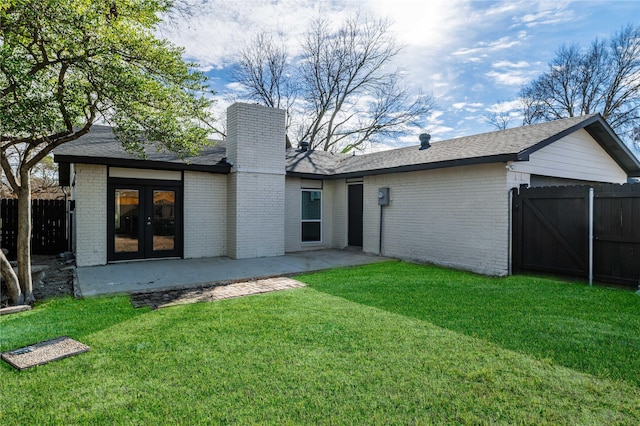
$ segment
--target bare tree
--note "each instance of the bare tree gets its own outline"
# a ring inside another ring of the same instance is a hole
[[[619,135],[632,139],[632,130],[640,124],[640,27],[629,25],[606,40],[595,40],[588,48],[583,50],[577,45],[563,45],[549,65],[549,70],[522,88],[521,94],[524,104],[525,124],[599,112]]]
[[[302,41],[302,53],[299,58],[289,58],[285,49],[274,46],[274,39],[264,35],[259,36],[244,52],[234,79],[248,90],[253,99],[270,106],[278,104],[289,111],[297,140],[309,142],[311,148],[333,151],[361,149],[366,142],[382,136],[396,136],[405,133],[411,125],[419,126],[433,104],[432,97],[419,93],[412,96],[400,82],[402,71],[391,66],[391,61],[401,50],[389,33],[389,21],[364,18],[358,15],[347,19],[336,30],[327,20],[319,19],[314,21]],[[295,67],[287,64],[295,63]]]
[[[276,42],[273,35],[264,32],[257,35],[240,53],[240,59],[233,71],[233,79],[242,84],[248,91],[248,95],[251,99],[262,102],[268,107],[288,109],[295,100],[295,91],[292,79],[287,79],[287,73],[292,72],[288,64],[288,53],[283,42]]]
[[[638,126],[633,129],[633,134],[632,138],[633,146],[636,151],[640,152],[640,126]]]
[[[247,95],[250,99],[270,107],[283,109],[287,112],[286,130],[290,129],[292,108],[296,98],[297,91],[295,86],[297,79],[292,75],[295,71],[288,63],[288,53],[283,40],[275,41],[273,35],[264,32],[257,35],[240,53],[240,59],[233,71],[232,78],[239,83],[248,91]],[[291,146],[287,135],[287,147]]]
[[[489,109],[484,113],[484,122],[498,130],[504,130],[508,128],[512,122],[514,118],[509,112],[505,102],[500,101]]]

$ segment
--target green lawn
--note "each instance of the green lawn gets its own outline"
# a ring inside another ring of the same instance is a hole
[[[395,262],[331,271],[299,277],[311,287],[211,303],[201,303],[157,310],[133,309],[126,297],[95,298],[83,300],[56,299],[39,304],[34,310],[0,318],[0,350],[6,350],[65,334],[91,346],[91,352],[20,372],[3,362],[0,366],[0,424],[309,424],[484,424],[639,424],[640,416],[640,297],[633,293],[537,278],[515,277],[495,279],[428,266]]]

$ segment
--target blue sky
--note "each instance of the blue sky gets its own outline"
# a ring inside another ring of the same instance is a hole
[[[558,48],[564,43],[576,43],[585,47],[597,38],[607,38],[627,24],[640,24],[640,0],[610,1],[480,1],[436,0],[408,1],[400,0],[320,1],[298,0],[190,0],[198,3],[195,16],[160,29],[161,34],[185,49],[186,58],[198,63],[211,79],[211,86],[218,93],[216,111],[223,111],[232,99],[242,100],[242,95],[229,78],[229,72],[237,57],[240,49],[255,34],[262,31],[274,31],[284,34],[292,54],[297,51],[301,34],[312,19],[321,16],[337,21],[357,11],[377,17],[385,17],[393,22],[391,29],[396,38],[406,48],[396,59],[396,64],[406,70],[404,82],[413,90],[421,90],[434,96],[437,105],[426,119],[423,130],[431,133],[434,141],[494,130],[485,120],[485,113],[496,110],[498,102],[514,116],[513,125],[520,125],[519,106],[516,99],[521,86],[545,71]],[[386,142],[391,147],[418,143],[417,136]]]

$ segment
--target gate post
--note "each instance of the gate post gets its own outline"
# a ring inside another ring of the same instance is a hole
[[[588,265],[589,270],[588,275],[589,281],[589,285],[592,286],[593,282],[593,247],[594,249],[593,240],[593,233],[594,211],[594,188],[590,186],[589,191],[589,200],[588,204],[589,214],[589,223],[588,227],[589,231],[588,241],[589,243],[588,247],[589,255],[589,267]]]
[[[508,195],[509,201],[509,215],[508,230],[509,234],[508,239],[508,276],[513,275],[513,244],[514,240],[513,236],[514,232],[514,217],[513,219],[514,211],[514,193],[516,190],[516,188],[510,188]]]

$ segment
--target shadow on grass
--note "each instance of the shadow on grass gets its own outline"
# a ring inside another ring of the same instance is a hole
[[[632,292],[589,286],[582,283],[542,277],[515,276],[504,278],[489,277],[427,265],[392,262],[348,269],[328,271],[296,277],[316,290],[352,301],[409,317],[427,321],[444,328],[489,341],[505,348],[600,377],[624,381],[640,387],[640,298]]]

